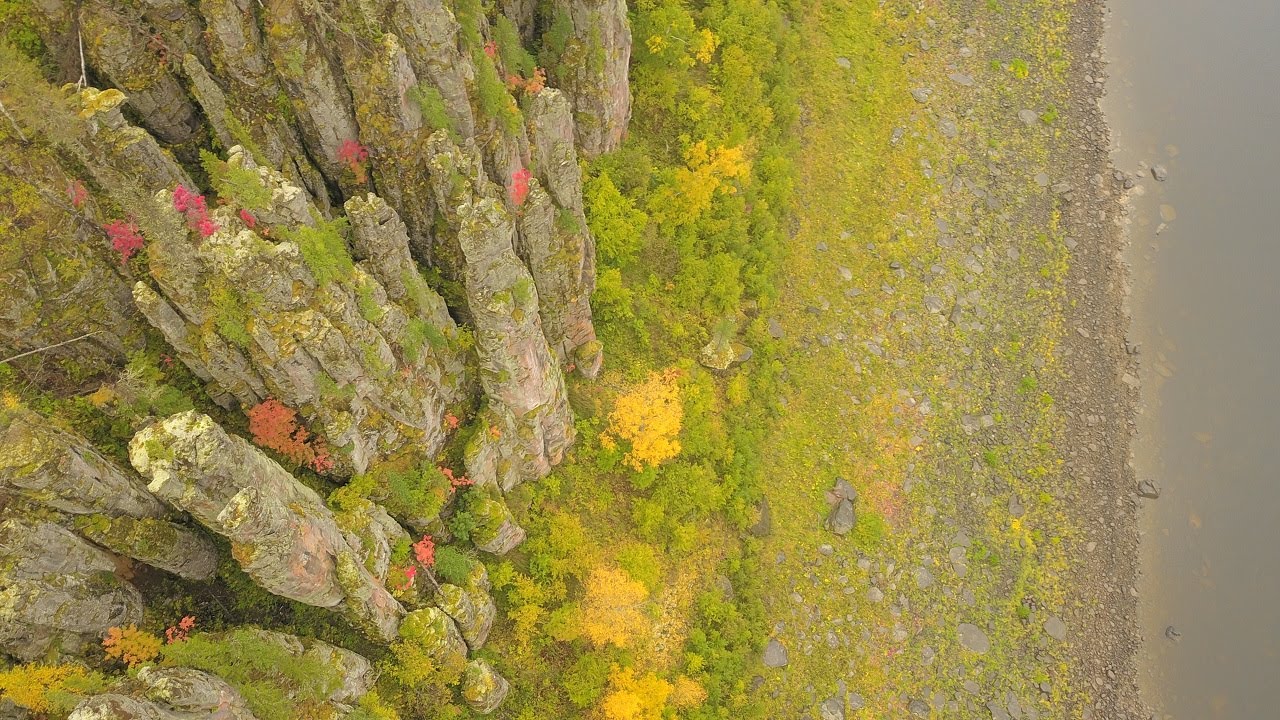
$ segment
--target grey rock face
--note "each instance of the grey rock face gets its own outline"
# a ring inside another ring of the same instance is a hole
[[[845,499],[840,499],[831,510],[825,522],[825,528],[838,535],[845,535],[853,529],[856,523],[856,518],[852,501]]]
[[[625,135],[631,112],[631,98],[627,77],[632,41],[625,0],[554,0],[553,13],[570,21],[573,31],[563,48],[551,48],[557,55],[557,61],[550,68],[551,83],[565,91],[573,103],[577,144],[588,159],[617,148]]]
[[[833,697],[824,701],[819,707],[819,713],[821,720],[845,720],[845,703],[843,697]]]
[[[776,668],[783,667],[788,664],[788,655],[787,650],[778,639],[770,639],[764,651],[763,658],[763,662],[767,667]]]
[[[447,218],[463,261],[463,276],[468,304],[474,322],[481,384],[490,402],[480,419],[491,431],[478,433],[465,455],[469,478],[482,485],[496,484],[506,490],[523,481],[545,476],[574,440],[574,428],[563,377],[542,331],[538,291],[534,279],[515,252],[516,226],[499,198],[500,191],[478,171],[480,164],[474,147],[459,148],[442,133],[432,135],[434,178],[441,178],[435,185],[439,206],[452,209]]]
[[[965,648],[973,652],[980,654],[986,653],[990,648],[990,643],[985,631],[975,625],[968,623],[961,623],[958,627],[957,633],[960,644]]]
[[[574,363],[580,373],[587,377],[596,377],[602,360],[600,345],[596,339],[589,300],[595,286],[595,250],[583,210],[581,173],[575,148],[570,103],[559,90],[548,88],[529,99],[526,117],[531,153],[541,187],[532,188],[519,229],[517,251],[530,270],[539,293],[539,312],[547,340],[561,361]]]
[[[156,67],[156,55],[147,48],[149,39],[139,18],[130,16],[120,4],[101,0],[90,0],[81,5],[79,16],[86,56],[111,85],[128,94],[130,107],[148,129],[166,143],[179,144],[194,139],[201,125],[198,113],[174,74]]]
[[[166,513],[163,504],[148,492],[139,478],[125,472],[101,455],[85,440],[60,429],[30,410],[13,410],[0,414],[0,487],[5,492],[17,493],[59,511],[76,515],[99,513],[140,517],[157,517]]]
[[[372,637],[386,641],[393,639],[404,610],[358,559],[320,497],[243,439],[229,435],[208,416],[191,411],[157,422],[137,433],[130,445],[130,459],[136,469],[150,480],[149,489],[163,500],[188,513],[201,524],[232,541],[233,554],[250,577],[270,592],[315,606],[338,609]]]
[[[64,528],[46,521],[12,518],[0,522],[0,649],[25,661],[33,661],[50,653],[75,655],[97,646],[108,628],[139,623],[142,618],[142,597],[134,587],[117,576],[115,559],[108,553],[91,545]]]
[[[97,452],[86,440],[58,428],[27,409],[0,412],[0,496],[14,496],[75,517],[74,524],[81,535],[106,548],[192,580],[211,578],[217,563],[216,549],[204,536],[168,520],[168,509],[147,491],[140,479],[120,468]]]

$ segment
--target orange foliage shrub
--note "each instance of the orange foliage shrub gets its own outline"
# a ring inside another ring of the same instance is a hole
[[[107,634],[102,643],[107,657],[121,660],[131,667],[153,660],[159,655],[162,643],[159,637],[138,629],[135,624],[124,628],[118,627],[109,628]]]

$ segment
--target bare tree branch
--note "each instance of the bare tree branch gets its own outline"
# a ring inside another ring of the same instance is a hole
[[[28,356],[50,350],[82,340],[94,335],[104,332],[100,330],[87,333],[71,339],[11,356],[0,360],[0,364],[2,364]]]
[[[0,110],[11,123],[17,132],[19,137],[24,144],[28,142],[28,140],[14,117],[12,116],[4,105],[2,101],[0,101]]]

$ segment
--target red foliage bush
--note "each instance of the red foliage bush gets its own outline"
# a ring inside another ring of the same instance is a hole
[[[84,205],[88,198],[88,191],[80,180],[74,180],[69,185],[67,190],[68,196],[72,205],[75,209],[81,209]]]
[[[122,266],[143,247],[144,239],[139,230],[138,226],[134,223],[122,220],[116,220],[102,227],[111,242],[113,249],[120,254]]]
[[[531,172],[526,168],[522,168],[512,173],[511,198],[514,205],[521,206],[527,197],[529,190],[529,183],[531,179]]]
[[[365,169],[365,163],[370,155],[368,149],[357,141],[352,139],[346,139],[339,148],[337,159],[340,163],[346,164],[355,176],[356,181],[361,184],[367,181],[367,175]]]
[[[428,569],[434,566],[435,562],[435,546],[432,536],[428,535],[424,535],[420,541],[413,543],[412,547],[415,559],[423,566]]]
[[[205,198],[200,194],[194,192],[181,185],[177,185],[173,192],[173,205],[176,210],[185,214],[189,227],[207,238],[217,231],[219,226],[209,217]]]

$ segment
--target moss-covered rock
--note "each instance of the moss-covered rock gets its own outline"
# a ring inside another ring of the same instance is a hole
[[[476,659],[469,661],[463,675],[462,696],[471,709],[482,714],[489,714],[498,708],[504,700],[510,689],[508,681],[500,675],[485,661]]]

